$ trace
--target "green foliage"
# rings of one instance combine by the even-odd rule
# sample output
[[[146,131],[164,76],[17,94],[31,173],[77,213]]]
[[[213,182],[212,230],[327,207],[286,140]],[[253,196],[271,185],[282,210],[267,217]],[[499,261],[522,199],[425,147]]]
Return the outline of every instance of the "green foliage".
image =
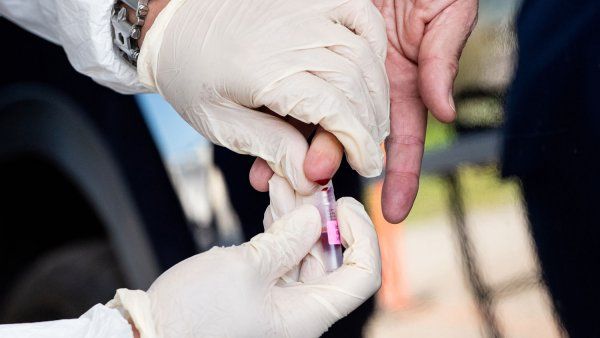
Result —
[[[504,180],[500,178],[498,170],[496,166],[477,167],[470,167],[466,166],[459,169],[459,179],[463,195],[463,199],[467,212],[474,210],[508,204],[519,203],[520,195],[518,184],[513,180]],[[420,189],[414,206],[407,220],[408,225],[428,218],[447,214],[449,211],[448,200],[448,192],[446,184],[443,178],[436,176],[423,176],[420,181]]]
[[[425,151],[428,151],[448,146],[454,139],[456,135],[453,126],[448,124],[444,124],[438,121],[434,118],[430,117],[428,120],[427,131],[425,143]]]

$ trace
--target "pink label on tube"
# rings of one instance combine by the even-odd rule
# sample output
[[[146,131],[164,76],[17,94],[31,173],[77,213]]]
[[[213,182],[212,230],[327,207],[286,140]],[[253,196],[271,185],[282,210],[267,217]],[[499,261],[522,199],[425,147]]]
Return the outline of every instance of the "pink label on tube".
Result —
[[[328,241],[330,245],[337,245],[341,244],[341,240],[337,221],[327,221],[327,229]]]

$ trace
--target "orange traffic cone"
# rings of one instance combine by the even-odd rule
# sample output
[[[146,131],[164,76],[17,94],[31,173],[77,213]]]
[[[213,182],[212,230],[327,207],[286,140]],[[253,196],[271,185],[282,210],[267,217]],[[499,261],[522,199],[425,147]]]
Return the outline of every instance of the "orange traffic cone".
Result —
[[[381,180],[367,187],[367,204],[369,209],[369,213],[374,223],[378,236],[382,261],[382,285],[377,295],[377,301],[379,306],[383,309],[393,311],[404,309],[409,305],[409,299],[408,288],[405,276],[403,272],[403,253],[402,249],[403,237],[403,224],[391,224],[385,220],[382,213],[381,198],[383,183]]]

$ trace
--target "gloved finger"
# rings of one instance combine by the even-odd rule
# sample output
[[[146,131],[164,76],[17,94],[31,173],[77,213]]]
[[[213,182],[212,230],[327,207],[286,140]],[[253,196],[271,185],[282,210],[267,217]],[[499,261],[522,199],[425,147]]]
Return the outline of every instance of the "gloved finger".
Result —
[[[378,140],[379,136],[375,115],[374,105],[367,85],[361,71],[356,65],[340,55],[333,52],[327,48],[312,48],[294,51],[289,57],[290,62],[302,66],[302,73],[315,76],[325,81],[320,85],[340,96],[340,92],[345,98],[339,97],[349,107],[352,114],[371,135],[373,139]],[[264,105],[282,116],[288,115],[305,124],[314,124],[336,112],[323,114],[322,110],[314,111],[283,109],[279,101],[285,100],[291,93],[282,92],[286,97],[274,97],[268,93],[281,85],[288,85],[293,81],[288,81],[284,78],[268,86],[257,98],[255,104]],[[333,27],[324,27],[325,31],[323,34],[329,36],[323,43],[336,45],[342,43],[338,31],[339,25],[329,24]],[[307,96],[306,89],[299,93],[294,93],[291,103],[302,98],[303,94]],[[298,81],[293,85],[303,85],[303,82]],[[299,74],[297,73],[288,77],[295,78]],[[275,100],[275,105],[271,102]]]
[[[378,141],[382,142],[389,132],[389,114],[390,110],[389,91],[389,85],[385,67],[385,58],[378,57],[363,38],[352,33],[345,28],[335,24],[331,29],[338,32],[338,39],[343,42],[327,47],[332,51],[342,56],[350,61],[360,69],[370,94],[374,107],[374,116],[376,121],[378,132]]]
[[[268,192],[269,188],[268,182],[274,174],[272,170],[266,162],[266,161],[260,158],[256,158],[250,170],[249,175],[249,180],[252,187],[256,190],[260,192]]]
[[[427,25],[427,31],[422,40],[418,57],[419,71],[419,83],[420,91],[423,101],[435,117],[442,122],[452,122],[456,116],[453,96],[453,89],[454,81],[458,72],[459,60],[463,49],[468,38],[475,26],[477,14],[477,1],[455,1],[431,21]]]
[[[325,267],[326,254],[324,250],[323,246],[319,240],[316,244],[314,244],[307,256],[303,259],[299,270],[298,281],[304,283],[313,281],[317,279],[321,278],[327,274]]]
[[[343,147],[334,135],[319,127],[309,147],[304,164],[304,171],[307,179],[320,185],[326,184],[338,170],[342,160],[343,154]],[[269,191],[269,181],[273,175],[273,171],[263,159],[257,158],[253,164],[249,174],[250,183],[257,191],[264,192]]]
[[[385,60],[387,45],[386,25],[384,20],[380,13],[370,0],[349,0],[336,7],[331,15],[331,19],[335,22],[338,22],[355,32],[369,43],[372,49],[381,60]]]
[[[416,65],[405,59],[397,59],[389,58],[388,63],[388,68],[392,69],[393,73],[404,74],[390,80],[392,89],[391,106],[391,132],[386,142],[386,158],[385,179],[382,194],[382,209],[384,217],[391,223],[398,223],[405,219],[412,207],[418,191],[421,162],[423,156],[427,117],[427,109],[419,97],[417,85],[414,80],[417,73]],[[389,67],[400,67],[395,69]]]
[[[260,192],[267,192],[269,189],[268,182],[274,173],[267,163],[262,158],[256,158],[249,172],[249,180],[254,189]],[[312,125],[308,125],[290,117],[284,120],[289,123],[307,138],[317,126]],[[258,109],[258,110],[264,113],[274,116],[280,116],[264,106]]]
[[[339,168],[343,157],[343,147],[336,137],[332,134],[319,127],[309,147],[304,164],[304,171],[307,178],[312,181],[320,185],[324,185],[328,183]]]
[[[317,67],[306,69],[312,74],[322,79],[333,86],[344,94],[351,105],[352,105],[354,114],[368,130],[375,141],[380,139],[379,131],[375,116],[376,116],[375,106],[368,86],[363,75],[363,71],[355,64],[342,56],[326,48],[320,48],[310,51],[310,55],[320,62]],[[337,29],[339,26],[334,25]]]
[[[309,205],[304,205],[287,214],[278,220],[275,221],[265,233],[257,235],[249,242],[241,246],[252,248],[246,253],[250,256],[248,261],[253,261],[260,274],[269,280],[276,280],[295,267],[307,254],[320,235],[321,231],[321,225],[320,216],[317,209],[313,206]]]
[[[204,111],[210,112],[210,118],[227,120],[227,123],[214,123],[210,125],[195,123],[190,123],[196,127],[205,127],[213,129],[199,130],[202,134],[207,136],[212,142],[226,147],[238,153],[247,154],[263,158],[273,171],[288,180],[295,190],[305,194],[311,193],[317,186],[306,178],[304,174],[303,165],[308,145],[302,134],[288,123],[280,118],[246,108],[235,104],[230,104],[205,107]]]
[[[273,175],[269,182],[268,181],[269,189],[270,205],[272,217],[275,221],[281,218],[295,209],[297,205],[296,196],[295,192],[289,183],[283,178],[277,175]]]
[[[376,292],[381,285],[381,263],[377,238],[373,224],[360,203],[350,198],[343,198],[338,201],[338,219],[343,240],[348,247],[344,255],[344,265],[337,270],[315,281],[279,289],[276,294],[284,307],[288,299],[295,299],[289,306],[299,311],[294,318],[295,322],[288,324],[301,326],[309,322],[322,329],[326,328],[355,309]],[[302,327],[296,327],[299,331]]]
[[[269,187],[270,205],[268,209],[270,213],[269,218],[274,221],[278,220],[295,209],[297,204],[296,194],[288,182],[283,178],[274,174],[268,183]],[[296,282],[299,280],[300,270],[300,264],[296,265],[283,275],[279,284],[286,284]],[[269,228],[266,222],[263,222],[265,226],[265,231]],[[265,216],[265,221],[268,219]]]
[[[284,116],[288,114],[305,123],[319,124],[326,130],[334,134],[344,146],[348,160],[352,167],[362,175],[370,177],[376,176],[382,171],[383,155],[377,143],[358,117],[354,113],[354,108],[345,95],[341,91],[317,76],[304,72],[300,72],[283,79],[263,92],[257,101]]]

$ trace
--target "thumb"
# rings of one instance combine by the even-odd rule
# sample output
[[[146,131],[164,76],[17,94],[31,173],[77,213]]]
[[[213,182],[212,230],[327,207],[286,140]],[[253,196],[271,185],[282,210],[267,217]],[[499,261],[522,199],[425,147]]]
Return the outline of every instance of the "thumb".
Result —
[[[321,222],[319,212],[314,206],[309,205],[305,205],[296,209],[273,223],[265,233],[257,235],[249,242],[243,245],[252,249],[248,253],[254,257],[261,274],[270,280],[274,280],[280,277],[293,268],[305,257],[313,245],[319,237],[321,232]]]
[[[427,32],[423,38],[420,48],[418,60],[419,68],[419,90],[424,103],[436,118],[442,122],[452,122],[456,116],[454,101],[452,96],[453,92],[454,81],[457,76],[460,56],[467,40],[475,25],[477,14],[477,2],[472,0],[466,1],[456,1],[435,17],[427,26]]]
[[[304,194],[308,194],[317,187],[315,183],[309,181],[305,176],[303,166],[308,148],[307,142],[303,135],[289,123],[279,117],[272,116],[265,113],[250,109],[230,102],[214,104],[208,103],[201,109],[207,116],[211,123],[201,123],[194,118],[194,114],[181,109],[183,117],[213,143],[223,146],[237,153],[247,154],[262,158],[274,172],[288,180],[294,189]]]

